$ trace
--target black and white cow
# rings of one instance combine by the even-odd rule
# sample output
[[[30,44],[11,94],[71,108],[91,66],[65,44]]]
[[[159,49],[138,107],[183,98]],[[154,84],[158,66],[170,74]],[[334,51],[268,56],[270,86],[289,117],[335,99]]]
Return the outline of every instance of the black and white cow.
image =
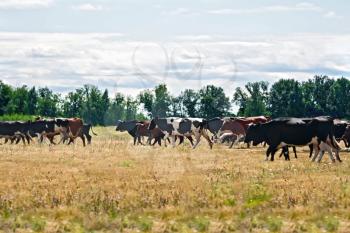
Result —
[[[175,148],[175,142],[176,136],[189,136],[194,135],[196,140],[195,144],[192,146],[194,150],[198,145],[202,136],[208,141],[210,148],[212,148],[213,144],[208,135],[207,132],[208,125],[206,120],[199,118],[156,118],[151,121],[148,129],[151,130],[157,127],[165,134],[165,139],[169,137],[172,139],[172,144]]]
[[[336,157],[339,162],[341,162],[339,155],[340,148],[335,140],[333,131],[334,127],[333,119],[329,117],[319,117],[317,118],[306,119],[292,118],[278,118],[266,123],[251,125],[248,129],[245,141],[247,143],[251,142],[255,145],[265,142],[269,145],[269,147],[266,153],[266,160],[271,153],[271,161],[273,161],[276,151],[281,148],[287,146],[299,146],[312,145],[315,150],[315,158],[319,155],[320,148],[328,151],[333,149],[336,153]],[[332,155],[332,151],[330,151],[330,155],[333,162],[335,161]]]

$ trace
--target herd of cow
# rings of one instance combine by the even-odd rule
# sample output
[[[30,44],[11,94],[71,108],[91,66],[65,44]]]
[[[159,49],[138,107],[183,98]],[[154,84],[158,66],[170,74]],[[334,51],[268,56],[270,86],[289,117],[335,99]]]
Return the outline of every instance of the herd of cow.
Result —
[[[34,138],[38,138],[39,143],[43,143],[45,141],[50,143],[48,144],[57,144],[54,140],[55,136],[60,135],[60,140],[58,144],[62,143],[66,143],[70,144],[74,142],[76,138],[81,138],[85,147],[86,144],[85,137],[90,145],[92,137],[90,134],[90,129],[94,135],[97,135],[93,132],[91,124],[83,124],[82,120],[78,118],[73,118],[67,119],[63,118],[47,119],[41,119],[40,117],[32,121],[24,121],[4,122],[0,122],[0,138],[5,139],[5,143],[9,142],[18,144],[21,140],[24,144],[28,143],[29,145]]]
[[[142,138],[147,137],[147,143],[154,146],[157,142],[161,147],[163,139],[165,146],[171,140],[172,145],[175,146],[178,139],[181,145],[186,137],[195,149],[203,136],[212,149],[214,143],[230,141],[230,149],[235,144],[242,142],[247,143],[248,147],[252,144],[255,146],[262,143],[269,146],[266,153],[266,160],[270,158],[273,162],[275,154],[278,150],[282,150],[280,157],[283,155],[286,160],[290,160],[289,149],[291,146],[297,159],[296,147],[305,146],[309,146],[310,150],[310,157],[314,161],[320,162],[325,152],[328,152],[331,160],[335,162],[333,154],[340,163],[341,161],[339,154],[340,150],[339,142],[344,141],[346,147],[350,147],[350,124],[348,121],[335,119],[326,116],[311,118],[282,118],[272,119],[263,116],[243,118],[239,117],[231,118],[216,118],[208,120],[197,118],[155,118],[150,121],[118,121],[116,131],[126,131],[134,138],[134,145],[138,144],[142,144]],[[191,137],[195,136],[195,141]]]
[[[309,146],[310,150],[310,159],[312,156],[312,161],[318,160],[320,162],[325,152],[328,152],[332,161],[335,162],[333,154],[340,163],[341,161],[339,154],[340,150],[339,142],[343,140],[346,147],[350,148],[350,123],[347,121],[334,119],[328,116],[312,118],[282,118],[272,119],[263,116],[243,118],[239,117],[231,118],[216,118],[208,120],[197,118],[155,118],[150,121],[118,121],[116,131],[126,131],[134,138],[134,145],[139,144],[143,144],[143,138],[148,137],[147,144],[154,146],[157,142],[161,147],[163,140],[165,144],[170,143],[175,147],[177,139],[181,145],[187,138],[194,149],[197,147],[202,137],[204,137],[212,149],[214,143],[222,143],[226,141],[230,141],[230,148],[241,142],[247,143],[248,147],[252,144],[255,146],[262,143],[269,146],[266,153],[266,159],[274,160],[275,153],[279,150],[282,150],[280,157],[283,155],[286,160],[290,160],[289,151],[289,147],[292,147],[296,158],[297,156],[295,147],[300,146]],[[64,118],[46,119],[38,118],[33,121],[0,122],[0,139],[4,139],[6,144],[7,142],[18,144],[21,140],[24,144],[30,144],[33,138],[37,138],[40,143],[47,142],[50,144],[57,144],[54,139],[56,135],[61,137],[58,143],[74,143],[75,139],[81,138],[85,147],[86,141],[91,145],[90,129],[95,136],[91,124],[83,124],[82,120],[78,118]]]

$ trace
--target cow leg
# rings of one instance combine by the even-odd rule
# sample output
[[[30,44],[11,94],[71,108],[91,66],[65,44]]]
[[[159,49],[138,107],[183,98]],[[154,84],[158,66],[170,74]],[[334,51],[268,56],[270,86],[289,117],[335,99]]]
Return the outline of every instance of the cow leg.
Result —
[[[230,144],[229,149],[232,149],[235,143],[235,140],[232,140],[231,145]]]
[[[66,134],[68,133],[61,133],[60,135],[61,137],[60,142],[59,140],[58,144],[61,144],[63,141],[68,139],[70,137]]]
[[[310,151],[309,158],[311,158],[313,153],[314,148],[313,144],[310,144],[309,147]]]
[[[286,146],[282,148],[282,151],[281,156],[283,154],[286,161],[290,161],[289,150],[288,146]]]
[[[339,162],[343,162],[342,161],[340,158],[339,154],[339,150],[335,150],[335,154],[336,158]]]
[[[293,150],[296,160],[298,158],[297,155],[296,148],[297,147],[293,146]]]
[[[332,148],[328,145],[327,144],[322,142],[320,145],[320,149],[321,151],[317,162],[319,162],[320,163],[324,154],[324,153],[326,150],[329,154],[329,156],[332,162],[334,163],[335,161],[334,156],[333,158]]]
[[[156,139],[155,137],[155,140],[152,146],[153,146],[158,143],[159,146],[161,146],[162,137],[161,139],[161,137],[157,137]]]
[[[211,141],[209,136],[205,130],[201,130],[200,135],[201,136],[203,136],[207,141],[211,150],[213,147],[213,142]]]
[[[271,161],[274,161],[274,157],[276,152],[277,152],[277,149],[273,149],[271,152]]]
[[[178,145],[180,145],[184,143],[184,136],[179,136],[180,141]],[[177,140],[177,137],[176,138]]]
[[[196,141],[192,148],[195,149],[198,145],[200,141],[201,135],[200,133],[196,133],[195,136]]]
[[[14,144],[18,145],[21,140],[21,137],[15,137],[11,139],[11,144],[16,143]],[[15,142],[15,141],[16,141],[17,142]]]
[[[31,138],[27,135],[25,133],[25,137],[27,141],[28,146],[30,144]]]
[[[68,146],[69,145],[70,145],[75,142],[74,141],[72,138],[69,138]]]
[[[320,151],[319,144],[313,144],[313,149],[315,150],[314,155],[312,159],[312,162],[315,162],[316,159],[319,154]]]
[[[269,156],[271,152],[271,146],[269,146],[266,152],[266,157],[265,161],[268,161]]]
[[[195,145],[194,144],[192,136],[187,136],[187,138],[190,142],[191,146]]]
[[[327,143],[330,148],[330,152],[331,151],[333,150],[335,153],[336,159],[340,162],[342,162],[342,160],[341,160],[339,155],[340,149],[339,145],[338,145],[336,140],[335,139],[334,137],[332,140],[331,138],[329,142],[327,139]]]
[[[170,134],[167,132],[163,133],[165,134],[164,137],[165,148],[166,146],[167,148],[167,142],[170,144],[171,143],[170,138],[169,140]]]
[[[83,146],[85,147],[86,146],[85,137],[86,136],[82,135],[79,137],[81,138],[83,142]]]
[[[176,144],[176,136],[171,136],[171,143],[173,148],[175,148]]]
[[[24,145],[26,145],[25,138],[23,135],[20,135],[20,137]]]
[[[279,156],[280,159],[283,155],[284,157],[284,148],[282,148],[282,150]]]
[[[50,136],[48,139],[49,139],[50,142],[50,144],[57,145],[57,143],[54,142],[54,136]],[[59,144],[59,143],[58,143]]]

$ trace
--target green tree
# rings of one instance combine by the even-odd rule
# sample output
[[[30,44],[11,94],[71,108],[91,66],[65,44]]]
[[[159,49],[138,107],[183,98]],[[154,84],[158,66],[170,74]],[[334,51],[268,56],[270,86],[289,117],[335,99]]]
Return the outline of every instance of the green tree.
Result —
[[[225,95],[224,91],[221,87],[217,87],[213,85],[208,85],[200,90],[199,93],[200,102],[199,107],[199,111],[200,117],[207,118],[207,119],[217,117],[222,117],[227,116],[231,106],[229,98]]]
[[[156,87],[154,93],[155,91],[155,100],[153,106],[153,110],[152,114],[155,118],[155,116],[161,117],[165,117],[168,115],[170,103],[170,95],[168,91],[167,87],[165,84],[161,84]]]
[[[341,79],[336,80],[329,90],[329,97],[328,101],[330,108],[331,113],[330,115],[340,118],[350,118],[350,101],[349,103],[350,97],[350,82],[348,79],[344,78],[339,78]]]
[[[12,93],[10,101],[8,104],[8,113],[11,114],[23,114],[27,113],[25,111],[27,106],[28,94],[28,90],[27,86],[21,86],[23,87],[16,88]]]
[[[115,123],[119,120],[125,120],[126,113],[125,108],[126,110],[126,101],[124,95],[120,93],[117,93],[115,97],[111,102],[106,114],[105,119],[105,124],[108,125],[115,125]]]
[[[131,97],[127,97],[126,102],[125,116],[125,120],[133,120],[137,119],[138,102]]]
[[[147,90],[141,93],[138,97],[139,103],[143,104],[144,109],[147,111],[149,116],[152,117],[166,117],[170,111],[171,99],[170,95],[165,84],[162,84],[155,87],[154,91]]]
[[[38,95],[37,91],[36,91],[35,87],[33,87],[29,90],[28,94],[27,103],[25,112],[27,112],[24,114],[31,115],[35,115],[37,113]]]
[[[84,107],[84,100],[85,102],[84,95],[84,90],[82,89],[78,89],[74,92],[70,92],[65,98],[63,105],[63,113],[65,117],[82,117],[82,111]]]
[[[238,115],[245,116],[251,116],[268,115],[267,107],[268,95],[268,82],[258,82],[250,83],[250,82],[244,86],[246,91],[245,93],[241,88],[237,88],[234,94],[233,101],[234,103],[239,105],[239,110]]]
[[[140,93],[138,97],[139,102],[142,104],[143,104],[144,109],[148,114],[151,118],[153,114],[153,107],[155,99],[155,97],[152,91],[151,90],[147,90],[145,91]]]
[[[303,96],[304,100],[305,108],[305,113],[309,116],[313,116],[328,115],[332,112],[330,112],[329,96],[329,92],[335,81],[326,76],[315,76],[314,78],[302,83]]]
[[[186,89],[185,91],[181,93],[180,97],[181,97],[184,110],[187,117],[196,117],[197,115],[198,109],[197,111],[198,106],[199,94],[195,91],[191,89]]]
[[[12,94],[13,90],[12,87],[6,84],[4,84],[0,79],[0,115],[3,115],[8,113],[8,105],[11,99]]]
[[[37,113],[42,116],[49,117],[55,117],[60,116],[60,108],[59,110],[60,104],[60,97],[58,94],[54,94],[50,89],[46,87],[47,88],[40,88],[38,91],[38,106]]]
[[[183,117],[185,116],[183,107],[183,103],[182,96],[174,97],[170,97],[170,105],[169,109],[170,109],[169,115],[170,115],[174,117]]]
[[[272,85],[270,92],[269,103],[269,108],[271,113],[273,117],[305,117],[305,105],[303,101],[303,94],[301,84],[297,81],[293,79],[282,79]]]

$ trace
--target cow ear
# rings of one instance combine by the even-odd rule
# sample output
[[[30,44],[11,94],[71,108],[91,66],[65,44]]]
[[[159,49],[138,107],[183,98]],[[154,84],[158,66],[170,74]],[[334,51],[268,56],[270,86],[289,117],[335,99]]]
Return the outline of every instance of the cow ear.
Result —
[[[193,124],[197,129],[200,125],[201,124],[197,121],[193,121]]]

